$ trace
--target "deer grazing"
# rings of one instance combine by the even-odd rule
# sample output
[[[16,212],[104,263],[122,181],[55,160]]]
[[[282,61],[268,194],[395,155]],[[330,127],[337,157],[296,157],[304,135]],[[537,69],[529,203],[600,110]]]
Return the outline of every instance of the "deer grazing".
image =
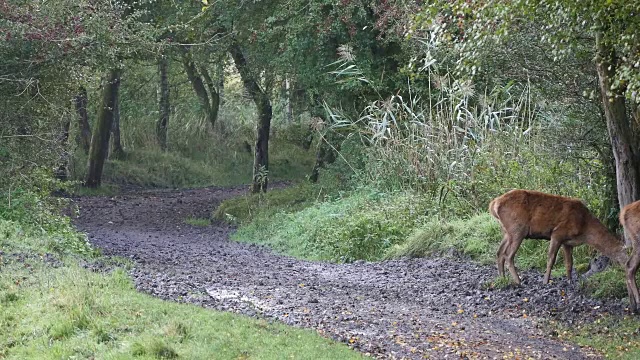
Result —
[[[548,283],[551,275],[551,269],[555,262],[560,247],[562,247],[567,275],[571,281],[573,263],[572,252],[573,247],[584,244],[588,244],[606,256],[624,266],[628,259],[623,242],[609,232],[606,228],[588,209],[580,200],[527,190],[512,190],[496,198],[490,203],[489,208],[490,214],[499,221],[503,234],[503,239],[497,253],[497,264],[499,275],[504,277],[504,269],[505,261],[515,283],[520,284],[520,279],[514,264],[514,257],[524,238],[550,240],[544,283]],[[631,227],[635,226],[636,234],[640,234],[640,217],[638,217]],[[634,281],[635,299],[640,301],[637,288]],[[640,255],[635,254],[636,264],[640,261]],[[637,204],[636,213],[640,214],[640,204]]]
[[[633,246],[633,251],[631,256],[625,267],[626,283],[630,301],[630,310],[636,314],[638,311],[638,305],[640,302],[640,295],[635,278],[635,276],[640,265],[640,201],[636,201],[624,207],[621,212],[619,219],[627,235]]]

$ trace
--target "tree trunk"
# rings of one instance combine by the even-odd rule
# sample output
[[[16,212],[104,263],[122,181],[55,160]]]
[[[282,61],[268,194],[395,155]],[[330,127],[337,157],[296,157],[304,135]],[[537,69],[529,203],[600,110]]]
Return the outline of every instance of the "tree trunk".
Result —
[[[266,192],[268,183],[268,148],[271,118],[272,118],[272,107],[268,96],[259,85],[257,81],[250,71],[246,60],[238,43],[233,42],[229,50],[245,87],[252,98],[257,107],[259,117],[257,127],[257,138],[255,148],[253,175],[253,180],[251,190],[253,193]]]
[[[208,90],[209,96],[209,121],[213,128],[217,120],[219,111],[220,103],[220,96],[218,91],[213,80],[210,76],[206,68],[202,67],[199,72],[201,73]]]
[[[336,151],[332,146],[331,143],[335,143],[335,135],[331,135],[328,131],[320,140],[316,154],[316,161],[312,170],[309,180],[314,183],[318,181],[319,177],[319,170],[326,167],[326,165],[334,163],[337,157]],[[336,149],[340,146],[335,145]]]
[[[120,111],[120,101],[119,94],[117,94],[115,100],[113,112],[113,119],[111,133],[112,133],[111,140],[111,151],[109,157],[115,159],[122,159],[124,156],[124,151],[121,143],[120,118],[121,120]]]
[[[58,179],[65,182],[68,178],[69,153],[67,149],[71,119],[65,121],[59,139],[60,146],[61,152],[58,168],[54,172],[54,176]]]
[[[301,145],[304,150],[309,150],[313,141],[314,135],[314,130],[312,125],[309,125],[304,136],[303,140]]]
[[[191,83],[194,90],[200,101],[208,120],[211,124],[212,128],[214,127],[217,120],[219,107],[219,97],[215,90],[212,94],[213,99],[211,99],[205,87],[205,85],[192,60],[188,50],[183,48],[182,61],[188,78]]]
[[[218,84],[218,93],[220,100],[220,105],[224,105],[224,87],[225,75],[224,71],[225,67],[225,60],[221,60],[218,66],[217,80]]]
[[[77,144],[82,148],[86,155],[89,153],[90,144],[91,142],[91,132],[89,123],[88,118],[87,106],[88,100],[87,92],[85,87],[80,87],[79,93],[75,96],[74,101],[76,109],[78,116],[78,120],[79,130],[76,139]]]
[[[330,130],[324,132],[324,136],[320,136],[318,147],[316,154],[316,161],[312,170],[309,180],[314,183],[318,181],[319,175],[319,170],[328,164],[332,164],[337,158],[336,150],[339,150],[339,145],[335,144],[335,148],[331,146],[331,143],[336,143],[336,135]],[[326,122],[323,110],[319,110],[318,107],[321,102],[317,99],[314,99],[310,111],[313,117],[317,117]],[[309,147],[311,143],[313,134],[311,127],[310,126],[310,134]]]
[[[316,153],[316,160],[310,176],[309,175],[309,180],[313,183],[317,182],[319,178],[319,170],[325,166],[325,160],[327,152],[330,151],[329,146],[323,138],[318,146],[318,149]]]
[[[291,87],[290,81],[289,79],[285,79],[284,83],[285,97],[285,117],[287,121],[288,125],[289,124],[293,123],[293,110],[292,103],[291,98],[292,100]]]
[[[96,188],[100,186],[104,163],[107,156],[111,131],[118,94],[120,79],[120,70],[114,69],[109,72],[109,74],[103,88],[102,105],[95,125],[90,148],[88,164],[88,173],[85,186],[92,188]]]
[[[599,84],[608,131],[613,153],[615,159],[618,199],[620,208],[638,199],[640,187],[638,144],[634,131],[628,117],[623,89],[611,89],[616,71],[616,57],[614,49],[603,40],[602,33],[597,33],[596,38],[596,66],[599,80]],[[627,246],[630,244],[628,239],[625,239]]]
[[[167,147],[167,127],[170,114],[170,104],[168,74],[168,58],[163,54],[159,61],[158,67],[160,78],[160,85],[158,90],[159,108],[159,118],[156,127],[157,139],[162,151],[166,151]]]

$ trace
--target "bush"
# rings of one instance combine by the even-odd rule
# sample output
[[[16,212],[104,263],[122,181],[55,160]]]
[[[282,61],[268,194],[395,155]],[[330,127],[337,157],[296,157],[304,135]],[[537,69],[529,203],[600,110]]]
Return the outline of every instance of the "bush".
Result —
[[[502,237],[499,225],[489,214],[481,214],[468,219],[457,219],[445,221],[438,217],[432,217],[425,224],[418,228],[408,237],[407,241],[394,247],[386,256],[391,258],[405,256],[414,257],[425,257],[434,253],[454,249],[470,257],[483,263],[490,263],[495,261],[495,253]]]
[[[0,205],[0,248],[8,252],[17,251],[34,250],[40,252],[49,252],[61,254],[70,253],[88,255],[93,255],[94,252],[89,244],[85,235],[77,232],[72,226],[68,217],[60,214],[61,210],[69,205],[67,199],[49,196],[51,192],[60,188],[66,189],[73,184],[64,184],[52,179],[46,171],[32,171],[32,176],[29,180],[13,190],[0,191],[1,198]]]
[[[295,213],[280,212],[273,215],[264,214],[255,218],[251,223],[240,228],[234,236],[236,240],[266,244],[281,252],[300,257],[345,262],[357,260],[380,260],[390,247],[403,241],[416,225],[424,213],[425,203],[418,197],[409,193],[398,193],[388,194],[362,189],[347,197],[316,204]]]

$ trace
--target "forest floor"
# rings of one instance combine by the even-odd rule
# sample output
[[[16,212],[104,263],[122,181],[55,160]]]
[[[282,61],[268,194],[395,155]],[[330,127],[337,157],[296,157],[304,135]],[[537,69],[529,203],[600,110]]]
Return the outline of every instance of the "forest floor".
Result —
[[[88,234],[91,242],[105,254],[126,257],[135,261],[131,273],[138,290],[169,300],[192,303],[206,307],[280,321],[291,325],[314,329],[323,335],[347,343],[355,349],[379,358],[542,358],[577,359],[602,357],[591,349],[564,342],[562,334],[547,326],[551,320],[567,326],[593,319],[605,313],[624,314],[623,302],[603,302],[587,297],[565,279],[555,279],[551,285],[542,285],[542,275],[537,271],[523,272],[523,286],[498,289],[489,286],[497,275],[494,267],[478,265],[462,259],[443,258],[404,259],[372,263],[337,264],[306,261],[276,254],[264,247],[229,241],[233,227],[219,221],[202,227],[187,224],[188,219],[208,218],[210,213],[224,199],[245,193],[246,187],[184,190],[132,191],[115,196],[82,197],[74,199],[80,208],[80,215],[75,221],[77,227]],[[109,266],[98,262],[86,265],[96,271],[109,271]]]

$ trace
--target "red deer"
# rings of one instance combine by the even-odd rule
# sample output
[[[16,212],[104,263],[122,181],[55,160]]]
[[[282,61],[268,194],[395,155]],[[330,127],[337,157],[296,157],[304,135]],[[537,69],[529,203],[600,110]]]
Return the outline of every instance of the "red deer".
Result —
[[[630,301],[630,308],[632,312],[637,313],[640,300],[640,295],[635,278],[638,268],[640,265],[640,201],[636,201],[624,207],[620,214],[620,221],[629,239],[633,245],[633,251],[631,256],[625,267],[626,279],[626,283]]]
[[[580,200],[527,190],[512,190],[494,199],[489,206],[489,211],[499,222],[502,228],[503,238],[497,253],[497,264],[499,276],[504,276],[504,269],[505,261],[515,283],[520,284],[520,279],[514,264],[514,257],[524,238],[550,240],[544,283],[548,283],[551,275],[551,269],[555,262],[560,247],[562,247],[567,275],[571,281],[573,263],[572,252],[573,247],[584,244],[590,245],[611,259],[621,264],[626,264],[628,257],[623,247],[623,242],[609,232],[606,228],[588,209]]]

